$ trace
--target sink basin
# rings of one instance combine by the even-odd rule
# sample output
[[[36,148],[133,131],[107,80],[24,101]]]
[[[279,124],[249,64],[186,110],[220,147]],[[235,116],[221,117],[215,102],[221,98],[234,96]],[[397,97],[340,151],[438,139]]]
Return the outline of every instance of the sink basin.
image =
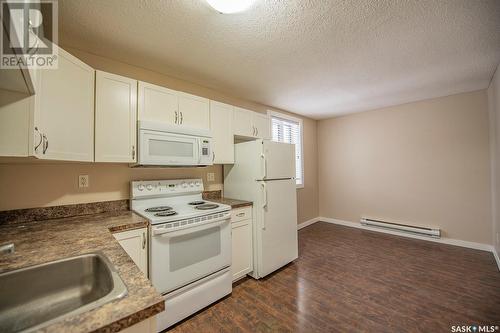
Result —
[[[91,253],[63,259],[0,274],[0,332],[28,332],[36,330],[68,316],[86,312],[113,300],[123,297],[128,293],[125,285],[108,259],[102,253]]]

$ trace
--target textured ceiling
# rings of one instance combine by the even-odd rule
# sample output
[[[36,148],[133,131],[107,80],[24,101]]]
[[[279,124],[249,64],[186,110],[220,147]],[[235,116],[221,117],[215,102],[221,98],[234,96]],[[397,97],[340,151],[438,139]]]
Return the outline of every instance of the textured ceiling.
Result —
[[[445,95],[486,88],[500,59],[500,0],[257,0],[250,10],[238,14],[222,15],[209,8],[204,0],[60,0],[60,43],[213,88],[236,96],[318,119]]]

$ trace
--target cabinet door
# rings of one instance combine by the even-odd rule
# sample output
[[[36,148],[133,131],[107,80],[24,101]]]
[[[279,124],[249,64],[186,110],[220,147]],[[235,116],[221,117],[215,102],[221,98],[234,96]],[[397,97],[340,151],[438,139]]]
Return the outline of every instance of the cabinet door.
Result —
[[[252,114],[253,112],[242,108],[234,107],[233,118],[233,125],[234,135],[241,136],[249,137],[253,137],[255,132],[253,125]]]
[[[179,110],[179,119],[178,124],[186,127],[195,128],[209,129],[210,125],[209,105],[209,101],[208,99],[186,93],[178,92]]]
[[[95,162],[136,162],[136,157],[137,99],[137,81],[129,78],[100,71],[96,71],[95,132]]]
[[[163,87],[143,82],[138,82],[138,120],[157,121],[172,124],[177,124],[179,120],[178,113],[178,99],[177,92]]]
[[[212,134],[213,156],[213,164],[230,164],[234,163],[234,147],[233,124],[233,106],[213,101],[210,101],[210,129]]]
[[[231,268],[233,279],[233,281],[245,276],[245,275],[253,270],[253,260],[252,253],[253,249],[252,244],[252,219],[243,221],[232,223],[232,263]]]
[[[42,154],[36,154],[41,158],[48,159],[90,162],[94,160],[94,84],[95,70],[62,49],[59,49],[58,64],[58,69],[48,69],[40,71],[40,84],[39,91],[36,95],[35,124],[44,135],[43,150]]]
[[[148,246],[147,237],[147,228],[138,229],[112,234],[117,239],[119,243],[125,251],[131,258],[141,271],[147,276],[148,275],[147,262],[148,264],[147,255],[147,250]]]
[[[271,137],[270,120],[269,116],[262,114],[257,113],[253,113],[253,124],[256,130],[256,137],[264,139],[270,139]]]

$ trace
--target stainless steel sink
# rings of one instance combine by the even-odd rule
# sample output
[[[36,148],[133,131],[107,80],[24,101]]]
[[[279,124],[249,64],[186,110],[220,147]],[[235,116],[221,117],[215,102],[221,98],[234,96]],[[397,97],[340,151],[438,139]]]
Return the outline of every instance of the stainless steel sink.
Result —
[[[111,301],[125,296],[128,292],[125,285],[108,259],[102,253],[92,253],[46,263],[0,274],[0,332],[29,332],[41,328],[65,317],[85,312]]]

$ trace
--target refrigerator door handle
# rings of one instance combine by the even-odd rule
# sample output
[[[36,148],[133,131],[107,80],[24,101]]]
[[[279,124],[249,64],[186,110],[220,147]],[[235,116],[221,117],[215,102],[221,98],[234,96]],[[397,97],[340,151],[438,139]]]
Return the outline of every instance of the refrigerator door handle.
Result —
[[[263,167],[263,175],[262,179],[266,179],[267,175],[267,161],[266,157],[264,153],[262,153],[261,156]]]
[[[267,183],[263,182],[261,184],[263,191],[263,201],[262,208],[265,209],[267,208],[267,189],[266,184]],[[265,216],[262,220],[262,229],[265,230],[266,228]]]

